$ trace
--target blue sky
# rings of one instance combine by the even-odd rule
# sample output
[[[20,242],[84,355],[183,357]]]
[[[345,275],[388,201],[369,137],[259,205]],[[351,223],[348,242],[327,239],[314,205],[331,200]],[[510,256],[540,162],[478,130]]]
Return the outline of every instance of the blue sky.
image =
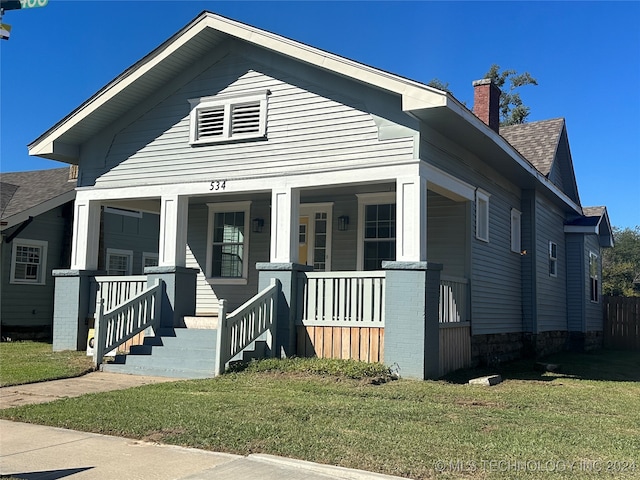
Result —
[[[60,163],[28,156],[27,145],[124,70],[195,18],[204,9],[424,83],[434,78],[447,82],[457,98],[471,106],[473,95],[471,82],[482,77],[492,63],[521,72],[530,71],[540,85],[521,89],[522,98],[531,108],[530,121],[565,117],[582,205],[607,205],[613,225],[624,228],[640,224],[640,2],[305,2],[139,1],[89,1],[49,0],[47,7],[5,12],[3,22],[12,25],[11,40],[0,43],[0,172],[61,167]]]

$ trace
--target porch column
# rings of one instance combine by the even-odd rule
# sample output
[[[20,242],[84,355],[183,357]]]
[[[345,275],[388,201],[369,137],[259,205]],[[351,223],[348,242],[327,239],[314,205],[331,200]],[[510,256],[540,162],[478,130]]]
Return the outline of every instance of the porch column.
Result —
[[[98,266],[98,258],[100,227],[101,207],[100,202],[91,200],[85,197],[82,192],[77,192],[74,207],[74,218],[72,246],[71,270],[97,270]]]
[[[416,176],[398,178],[396,188],[397,213],[396,218],[397,227],[396,232],[396,262],[427,262],[427,179],[417,174]]]
[[[163,195],[161,199],[160,227],[159,238],[159,259],[158,266],[163,267],[171,266],[180,267],[186,267],[186,261],[187,228],[188,222],[188,197],[179,195]]]
[[[280,189],[274,189],[272,192],[272,206],[270,260],[271,263],[298,263],[298,241],[300,190],[289,187]]]

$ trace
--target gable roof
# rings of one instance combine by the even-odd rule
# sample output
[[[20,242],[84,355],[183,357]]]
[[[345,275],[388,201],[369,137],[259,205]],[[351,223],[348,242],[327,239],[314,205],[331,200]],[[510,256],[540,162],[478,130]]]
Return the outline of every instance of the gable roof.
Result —
[[[605,206],[595,206],[593,207],[583,207],[583,216],[579,217],[565,225],[564,231],[568,233],[585,233],[598,235],[599,239],[599,243],[601,247],[614,247],[613,229],[612,229],[607,210]]]
[[[75,198],[76,180],[69,180],[69,167],[55,169],[6,173],[0,174],[0,187],[2,191],[1,219],[2,223],[0,229],[4,230],[27,220],[30,216],[34,217],[70,201]]]
[[[140,102],[177,77],[222,43],[231,39],[271,51],[329,72],[398,96],[403,111],[450,138],[462,139],[489,164],[524,188],[540,188],[561,208],[580,214],[580,206],[569,196],[539,172],[526,157],[516,150],[502,137],[487,126],[452,95],[421,83],[378,69],[233,20],[205,11],[164,43],[130,67],[30,144],[29,154],[73,164],[79,163],[80,146]]]
[[[500,134],[515,148],[533,164],[539,172],[546,176],[550,173],[555,157],[564,124],[564,118],[552,119],[510,126],[500,127]]]

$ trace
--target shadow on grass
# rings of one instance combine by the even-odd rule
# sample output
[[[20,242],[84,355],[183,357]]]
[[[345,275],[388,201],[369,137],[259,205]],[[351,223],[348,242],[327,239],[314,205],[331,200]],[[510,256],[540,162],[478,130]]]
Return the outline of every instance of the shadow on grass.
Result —
[[[493,367],[481,367],[459,370],[441,378],[449,383],[466,384],[470,379],[493,374],[500,374],[504,380],[527,380],[549,382],[563,378],[571,378],[583,380],[627,382],[640,382],[640,351],[603,350],[586,353],[571,353],[565,352],[538,359],[523,359],[503,364]],[[548,372],[541,368],[536,368],[538,363],[544,363],[558,365],[559,369],[554,372]]]

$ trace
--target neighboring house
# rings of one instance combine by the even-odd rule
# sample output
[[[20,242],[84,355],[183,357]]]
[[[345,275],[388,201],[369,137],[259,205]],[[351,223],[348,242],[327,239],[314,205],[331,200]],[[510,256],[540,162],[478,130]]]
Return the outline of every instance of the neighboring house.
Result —
[[[27,338],[48,339],[52,338],[52,325],[54,306],[54,280],[52,276],[52,269],[70,268],[74,200],[77,174],[77,167],[69,167],[46,170],[6,173],[0,174],[1,212],[1,234],[0,313],[3,337],[14,339]],[[158,216],[125,210],[105,208],[102,219],[101,250],[99,269],[110,275],[142,274],[143,265],[157,264],[157,246]]]
[[[158,267],[147,268],[149,283],[164,280],[163,325],[178,328],[208,323],[192,317],[214,317],[242,305],[275,278],[280,279],[276,351],[281,355],[347,356],[396,364],[406,376],[429,377],[474,362],[489,362],[573,346],[586,349],[601,342],[600,297],[601,248],[613,244],[606,210],[581,208],[564,120],[539,122],[498,130],[498,89],[487,80],[476,82],[475,116],[451,94],[204,11],[182,30],[123,73],[28,146],[31,154],[79,166],[71,270],[55,274],[65,295],[55,307],[54,348],[84,348],[82,321],[91,300],[86,286],[100,262],[100,208],[113,207],[159,212]]]

